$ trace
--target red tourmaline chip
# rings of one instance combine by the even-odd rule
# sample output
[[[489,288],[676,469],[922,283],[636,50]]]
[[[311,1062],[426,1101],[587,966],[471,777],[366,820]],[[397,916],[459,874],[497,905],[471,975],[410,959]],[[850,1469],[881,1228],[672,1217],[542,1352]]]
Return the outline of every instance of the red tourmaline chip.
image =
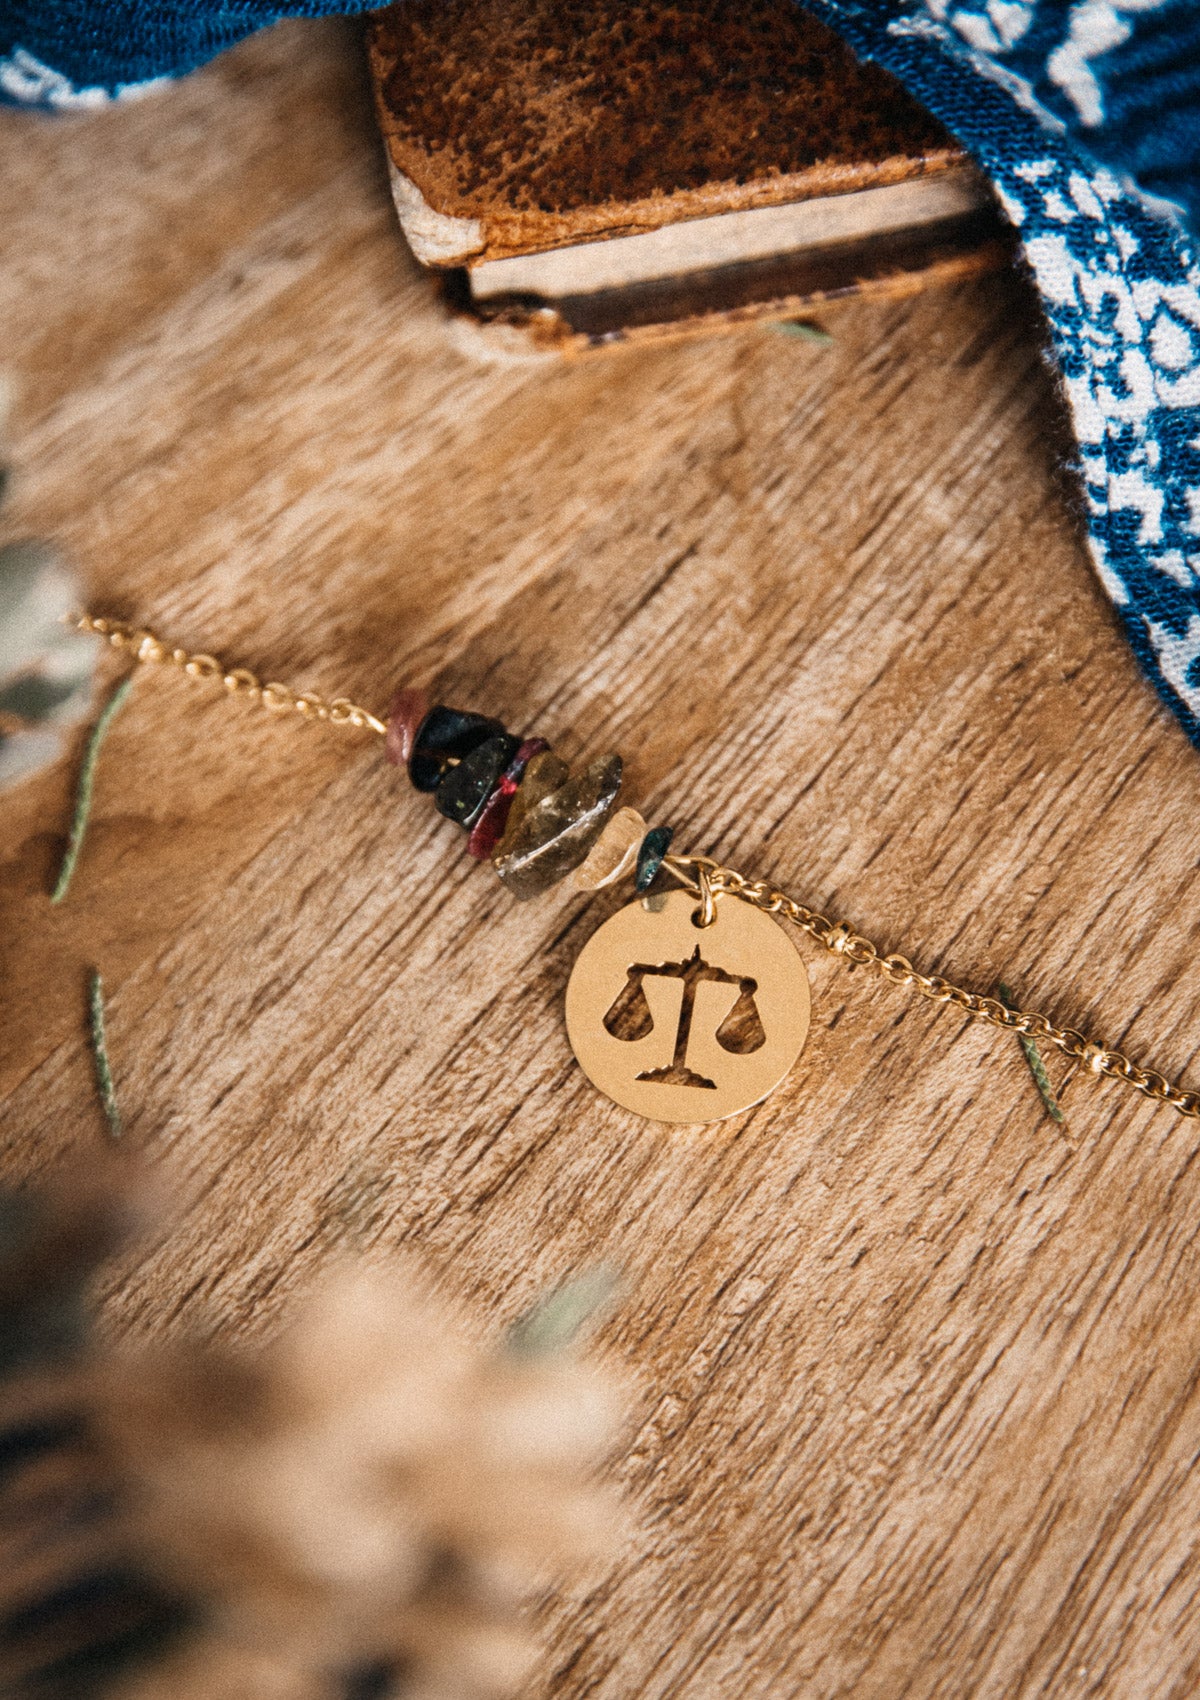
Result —
[[[504,831],[512,801],[518,789],[525,767],[533,757],[550,747],[543,738],[532,738],[523,742],[485,804],[471,831],[467,846],[469,854],[476,859],[483,860],[490,858]]]
[[[419,727],[429,712],[429,700],[426,691],[413,688],[401,688],[394,694],[389,708],[386,738],[386,753],[388,761],[399,767],[407,767]]]

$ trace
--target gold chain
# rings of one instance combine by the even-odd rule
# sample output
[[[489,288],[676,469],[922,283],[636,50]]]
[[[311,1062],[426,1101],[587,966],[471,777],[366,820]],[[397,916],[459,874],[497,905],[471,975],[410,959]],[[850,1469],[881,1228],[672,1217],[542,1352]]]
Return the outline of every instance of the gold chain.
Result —
[[[273,713],[291,713],[336,725],[367,729],[386,736],[386,724],[368,711],[345,698],[326,699],[314,693],[297,693],[277,682],[264,683],[247,668],[228,668],[213,656],[170,647],[147,628],[133,626],[105,617],[83,612],[70,622],[80,631],[103,637],[115,648],[132,653],[139,662],[174,665],[193,678],[218,680],[228,693],[258,702]]]
[[[1200,1093],[1174,1086],[1159,1072],[1141,1068],[1118,1050],[1094,1042],[1074,1029],[1057,1027],[1042,1013],[1011,1008],[995,997],[971,992],[935,975],[922,974],[901,954],[882,954],[870,940],[854,932],[847,922],[834,922],[761,880],[752,880],[704,856],[666,856],[662,866],[701,898],[701,924],[712,921],[716,897],[729,893],[771,915],[781,916],[847,962],[867,968],[895,985],[912,988],[935,1003],[952,1005],[1003,1029],[1051,1045],[1097,1074],[1122,1080],[1156,1102],[1167,1103],[1186,1116],[1200,1118]],[[263,683],[247,668],[227,668],[213,656],[170,647],[148,629],[84,612],[71,621],[78,630],[103,637],[115,648],[132,653],[139,662],[174,665],[195,679],[218,679],[227,692],[259,702],[269,710],[364,729],[386,736],[386,723],[346,698],[327,700],[313,693],[297,693],[277,682]]]
[[[715,896],[730,893],[771,915],[782,916],[845,961],[867,968],[897,986],[909,987],[938,1004],[949,1004],[1001,1028],[1051,1045],[1097,1074],[1122,1080],[1154,1101],[1169,1104],[1184,1116],[1200,1118],[1200,1093],[1172,1085],[1161,1073],[1138,1066],[1118,1050],[1092,1041],[1074,1029],[1056,1027],[1044,1014],[1010,1008],[997,998],[965,990],[939,976],[922,974],[902,955],[884,954],[868,939],[854,932],[846,922],[834,922],[761,880],[752,880],[703,856],[667,856],[662,866],[682,883],[697,892],[704,911],[710,913]]]

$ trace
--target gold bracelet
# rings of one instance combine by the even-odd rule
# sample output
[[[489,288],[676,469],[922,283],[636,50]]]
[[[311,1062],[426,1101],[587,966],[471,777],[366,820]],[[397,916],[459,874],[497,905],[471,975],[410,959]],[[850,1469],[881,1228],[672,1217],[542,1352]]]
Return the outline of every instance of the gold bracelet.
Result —
[[[1041,1014],[918,971],[905,956],[885,953],[843,921],[831,920],[763,880],[751,879],[704,856],[669,854],[670,829],[648,829],[635,809],[617,807],[620,757],[606,756],[573,778],[541,739],[519,740],[487,717],[429,705],[421,692],[400,691],[386,721],[347,699],[299,693],[208,655],[169,646],[148,629],[84,612],[73,623],[144,663],[172,665],[271,710],[372,732],[387,739],[389,757],[435,798],[439,810],[469,830],[472,854],[482,845],[515,896],[533,896],[572,873],[577,890],[597,889],[634,873],[640,895],[593,933],[573,967],[566,993],[566,1027],[576,1057],[593,1083],[616,1102],[651,1119],[685,1124],[718,1120],[758,1103],[785,1078],[807,1039],[810,1005],[807,975],[792,940],[774,921],[783,919],[847,963],[1028,1040],[1054,1047],[1098,1077],[1114,1078],[1187,1117],[1200,1117],[1200,1095]],[[667,891],[652,883],[660,871],[677,883]]]

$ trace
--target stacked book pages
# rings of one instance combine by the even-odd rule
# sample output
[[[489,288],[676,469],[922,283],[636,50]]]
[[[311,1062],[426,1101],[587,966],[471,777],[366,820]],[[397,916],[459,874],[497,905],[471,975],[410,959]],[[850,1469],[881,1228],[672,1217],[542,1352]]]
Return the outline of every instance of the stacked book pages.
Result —
[[[984,184],[952,137],[883,70],[858,61],[836,34],[788,0],[401,0],[372,16],[370,61],[400,223],[417,260],[444,273],[447,298],[458,310],[544,346],[572,350],[707,330],[759,318],[786,319],[847,292],[899,293],[1002,263],[1010,251],[1004,227]]]

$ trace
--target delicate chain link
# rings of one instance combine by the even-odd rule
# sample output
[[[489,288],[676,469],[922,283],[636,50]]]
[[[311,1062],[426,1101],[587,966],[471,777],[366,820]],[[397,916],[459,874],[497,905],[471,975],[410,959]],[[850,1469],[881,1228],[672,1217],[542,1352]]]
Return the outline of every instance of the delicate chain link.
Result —
[[[307,718],[364,729],[386,736],[386,724],[368,711],[345,698],[326,699],[314,693],[297,693],[277,682],[264,683],[247,668],[228,668],[213,656],[170,647],[148,629],[84,612],[71,621],[78,630],[103,637],[115,648],[131,652],[139,662],[174,665],[195,679],[217,679],[228,693],[259,702],[272,713],[296,713]]]
[[[1154,1101],[1169,1104],[1184,1116],[1200,1118],[1200,1093],[1171,1084],[1161,1073],[1140,1067],[1118,1050],[1092,1041],[1074,1029],[1057,1027],[1042,1013],[1010,1008],[997,998],[965,990],[939,976],[922,974],[903,955],[883,954],[870,940],[854,932],[846,922],[834,922],[771,886],[767,880],[752,880],[705,857],[668,856],[663,865],[668,871],[703,897],[704,889],[715,895],[729,893],[767,913],[782,916],[838,956],[872,971],[897,986],[908,987],[937,1003],[951,1005],[996,1026],[1052,1046],[1084,1064],[1093,1074],[1121,1079]]]

